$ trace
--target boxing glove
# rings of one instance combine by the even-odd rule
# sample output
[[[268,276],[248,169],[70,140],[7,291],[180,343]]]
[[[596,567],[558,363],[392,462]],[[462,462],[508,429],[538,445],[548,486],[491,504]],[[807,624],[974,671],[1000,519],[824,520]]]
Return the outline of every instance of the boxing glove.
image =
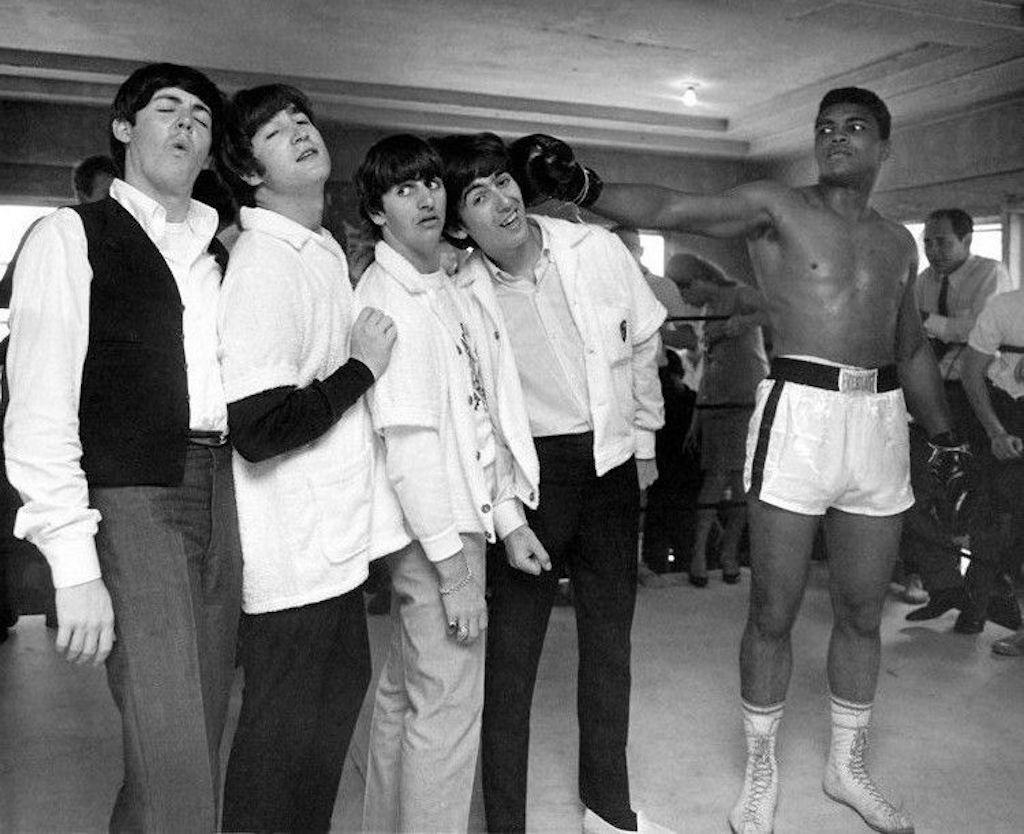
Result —
[[[928,470],[935,486],[935,510],[938,517],[954,535],[961,535],[968,532],[972,502],[973,456],[967,444],[959,441],[950,430],[929,438]]]
[[[584,207],[590,206],[598,199],[603,185],[599,176],[592,170],[581,165],[575,158],[570,146],[558,139],[544,134],[531,134],[515,141],[510,145],[511,173],[518,183],[526,205],[530,206],[552,197]]]

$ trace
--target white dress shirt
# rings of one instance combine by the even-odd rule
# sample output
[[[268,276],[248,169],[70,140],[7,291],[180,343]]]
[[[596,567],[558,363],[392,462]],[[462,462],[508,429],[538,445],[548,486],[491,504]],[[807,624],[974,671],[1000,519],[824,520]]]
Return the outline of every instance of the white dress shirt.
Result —
[[[967,259],[949,275],[949,286],[947,298],[947,317],[937,313],[942,279],[930,265],[918,276],[915,289],[918,308],[924,314],[924,326],[928,336],[950,344],[938,363],[944,379],[958,380],[963,347],[976,320],[990,297],[1009,288],[1010,279],[1005,267],[998,261],[976,255],[969,255]]]
[[[542,251],[532,277],[516,277],[502,270],[485,257],[516,356],[533,437],[584,433],[592,429],[583,340],[571,314],[557,265],[551,258],[546,234],[542,228]]]
[[[979,316],[968,338],[968,344],[977,351],[993,357],[994,361],[987,368],[987,378],[997,387],[1016,400],[1024,397],[1024,374],[1020,373],[1020,368],[1024,361],[1024,354],[1000,350],[1001,346],[1024,348],[1024,290],[1016,290],[992,296]]]
[[[14,533],[36,545],[48,560],[57,589],[84,583],[101,577],[94,541],[100,515],[89,507],[87,480],[80,464],[82,452],[78,418],[81,377],[88,346],[91,272],[86,237],[80,216],[73,209],[61,209],[37,223],[21,251],[15,273],[10,316],[11,335],[7,363],[11,395],[5,422],[5,449],[8,477],[25,502],[17,516]],[[164,206],[117,178],[109,192],[136,220],[166,260],[181,295],[191,429],[227,432],[227,417],[216,352],[216,311],[221,275],[219,267],[206,250],[216,230],[217,214],[212,208],[192,200],[184,223],[168,224]]]

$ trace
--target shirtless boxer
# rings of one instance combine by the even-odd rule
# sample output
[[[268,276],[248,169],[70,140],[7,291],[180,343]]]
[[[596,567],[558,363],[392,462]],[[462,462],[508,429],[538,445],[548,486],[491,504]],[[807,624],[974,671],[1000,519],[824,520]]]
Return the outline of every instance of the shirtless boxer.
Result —
[[[721,237],[744,236],[769,309],[777,356],[768,379],[760,384],[748,437],[744,483],[750,498],[752,584],[749,616],[741,647],[741,687],[748,759],[742,792],[728,819],[733,832],[771,832],[778,794],[775,740],[792,667],[790,632],[804,592],[815,531],[824,515],[829,554],[830,584],[835,620],[827,656],[833,730],[823,785],[826,795],[855,809],[875,831],[913,832],[911,818],[884,797],[864,768],[864,744],[877,680],[880,615],[899,541],[902,512],[913,503],[908,474],[906,406],[925,427],[934,445],[933,470],[948,482],[962,483],[961,447],[952,438],[948,411],[934,358],[925,340],[912,289],[918,266],[913,239],[903,227],[880,216],[867,204],[880,167],[889,155],[890,116],[883,102],[868,90],[845,88],[830,91],[822,100],[815,124],[815,154],[820,173],[816,185],[797,188],[774,182],[752,182],[715,197],[690,195],[651,185],[607,185],[573,160],[571,150],[551,137],[527,136],[513,147],[527,191],[573,201],[621,223]]]

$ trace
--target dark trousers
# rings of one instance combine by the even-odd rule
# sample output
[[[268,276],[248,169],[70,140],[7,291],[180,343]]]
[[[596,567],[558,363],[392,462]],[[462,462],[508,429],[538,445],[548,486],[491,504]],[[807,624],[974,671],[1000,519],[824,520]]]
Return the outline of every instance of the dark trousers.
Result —
[[[928,470],[927,462],[930,451],[925,432],[915,423],[910,434],[911,481],[916,503],[906,512],[900,548],[900,559],[906,573],[915,572],[921,576],[924,587],[932,594],[948,589],[959,588],[963,582],[959,569],[961,553],[958,546],[953,543],[951,531],[938,521],[932,511],[935,500],[935,486]],[[954,427],[961,437],[968,442],[976,454],[988,449],[988,439],[975,414],[960,382],[948,381],[945,385],[945,393]]]
[[[117,640],[106,664],[109,686],[122,715],[124,778],[111,818],[110,831],[176,831],[209,832],[216,830],[219,789],[219,747],[232,685],[241,587],[241,558],[229,448],[188,447],[184,482],[178,487],[98,488],[91,490],[91,504],[103,514],[96,540],[103,577],[112,599]]]
[[[987,438],[973,444],[977,464],[972,510],[968,518],[972,559],[965,583],[969,597],[974,597],[977,614],[983,615],[987,599],[1005,573],[1015,575],[1020,569],[1022,551],[1013,545],[1019,543],[1024,526],[1024,460],[999,461],[991,452],[991,445]],[[989,384],[988,389],[993,408],[1006,431],[1015,436],[1024,437],[1024,401],[1014,401],[1001,390]]]
[[[256,615],[243,614],[240,630],[240,656],[245,678],[242,708],[228,764],[225,787],[223,831],[286,832],[328,831],[348,747],[371,675],[366,619],[361,587],[335,598],[300,607]]]
[[[488,831],[495,832],[525,832],[528,752],[531,705],[538,665],[559,576],[566,567],[574,588],[579,651],[577,705],[580,736],[579,761],[579,795],[587,806],[613,824],[629,827],[633,821],[629,795],[626,749],[629,722],[631,629],[636,593],[639,490],[633,458],[599,478],[594,473],[593,434],[535,438],[540,464],[540,506],[536,512],[527,511],[527,520],[552,558],[552,570],[537,577],[512,569],[503,560],[494,574],[488,626],[482,741],[482,779]]]

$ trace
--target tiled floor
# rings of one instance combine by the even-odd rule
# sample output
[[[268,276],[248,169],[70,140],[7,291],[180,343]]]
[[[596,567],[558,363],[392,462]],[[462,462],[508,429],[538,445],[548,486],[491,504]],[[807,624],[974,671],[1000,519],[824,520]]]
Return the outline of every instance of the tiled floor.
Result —
[[[988,647],[1006,631],[990,625],[978,638],[951,633],[953,615],[922,625],[904,623],[905,604],[889,602],[882,631],[884,644],[871,759],[876,776],[913,812],[920,834],[1018,834],[1024,830],[1024,660],[993,656]],[[737,711],[737,646],[745,614],[747,584],[724,586],[714,574],[709,588],[699,591],[687,585],[641,590],[634,630],[634,687],[630,754],[633,803],[659,822],[687,832],[726,832],[725,817],[741,782],[744,755]],[[41,617],[24,618],[0,650],[0,832],[102,832],[118,784],[120,764],[118,721],[101,670],[72,668],[55,659]],[[814,832],[867,832],[857,816],[825,798],[820,789],[821,766],[827,743],[827,707],[824,659],[831,620],[823,565],[816,565],[794,637],[794,674],[779,747],[783,788],[776,829],[780,834]],[[568,706],[574,703],[575,634],[572,610],[554,610],[534,703],[529,815],[532,832],[578,832],[580,816],[575,790],[576,726]],[[367,732],[365,712],[350,752],[334,818],[336,832],[358,830]],[[387,619],[373,618],[371,631],[376,661],[386,635]]]

